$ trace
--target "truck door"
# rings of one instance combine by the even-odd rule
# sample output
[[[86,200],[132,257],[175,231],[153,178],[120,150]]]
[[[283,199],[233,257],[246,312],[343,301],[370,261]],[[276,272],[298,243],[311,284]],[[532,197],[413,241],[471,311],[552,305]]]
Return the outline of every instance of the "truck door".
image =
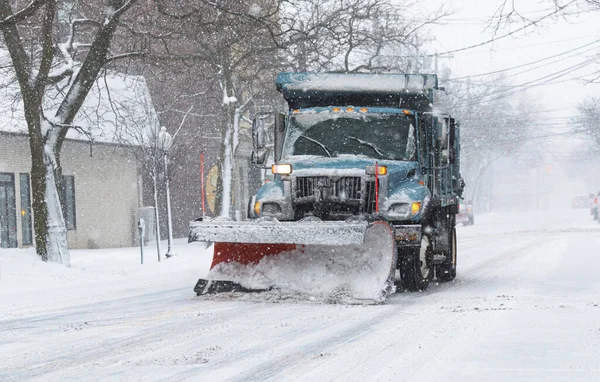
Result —
[[[432,115],[423,114],[419,114],[419,137],[420,163],[423,170],[426,185],[431,191],[433,184],[433,178],[431,170],[433,166],[431,152],[430,148],[431,146]]]

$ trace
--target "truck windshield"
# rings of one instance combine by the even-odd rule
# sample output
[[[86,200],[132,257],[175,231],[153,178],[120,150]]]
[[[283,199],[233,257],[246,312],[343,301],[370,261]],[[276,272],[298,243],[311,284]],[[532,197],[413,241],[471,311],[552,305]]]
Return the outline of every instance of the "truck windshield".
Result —
[[[290,116],[288,125],[282,155],[284,157],[300,155],[321,156],[331,157],[345,154],[364,156],[378,159],[415,161],[416,149],[414,117],[398,114],[368,113],[346,113],[342,114],[324,113],[304,113]]]

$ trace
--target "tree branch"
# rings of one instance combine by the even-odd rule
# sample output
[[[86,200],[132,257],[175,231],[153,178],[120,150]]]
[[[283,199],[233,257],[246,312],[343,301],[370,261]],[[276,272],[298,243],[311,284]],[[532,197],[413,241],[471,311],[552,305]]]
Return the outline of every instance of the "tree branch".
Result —
[[[26,107],[37,101],[34,90],[31,83],[31,65],[27,54],[22,43],[17,26],[13,23],[8,23],[0,27],[3,33],[5,43],[9,51],[13,65],[14,70],[20,86],[25,106],[25,116],[28,122],[32,121],[40,116],[36,114],[39,104],[33,107],[36,112],[31,112],[32,108]],[[12,16],[12,7],[9,0],[0,0],[0,18],[6,19]],[[28,123],[28,126],[32,125]]]
[[[56,12],[56,1],[54,0],[47,1],[41,33],[43,42],[42,47],[42,54],[41,61],[37,76],[34,80],[34,86],[41,103],[44,92],[43,91],[47,81],[49,72],[51,68],[54,55],[53,32],[53,28],[54,16]]]
[[[18,23],[35,14],[34,13],[50,0],[32,0],[31,3],[19,11],[15,13],[8,16],[2,16],[2,20],[0,20],[0,28],[9,25],[15,25]]]
[[[146,52],[128,52],[130,53],[126,53],[112,56],[106,58],[104,62],[107,64],[111,63],[118,60],[130,58],[135,58],[144,57],[146,54]]]
[[[66,96],[57,111],[56,116],[60,122],[67,125],[71,123],[84,101],[95,80],[98,76],[100,71],[106,63],[106,59],[112,38],[118,25],[118,18],[129,8],[134,4],[136,0],[111,0],[108,12],[105,17],[105,20],[95,37],[88,54],[84,62]],[[67,131],[60,135],[65,136]]]

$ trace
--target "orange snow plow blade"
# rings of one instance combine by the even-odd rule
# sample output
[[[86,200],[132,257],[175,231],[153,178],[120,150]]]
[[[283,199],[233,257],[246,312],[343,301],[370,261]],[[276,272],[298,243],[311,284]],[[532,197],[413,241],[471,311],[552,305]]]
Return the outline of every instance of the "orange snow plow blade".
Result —
[[[200,279],[194,289],[197,295],[223,292],[279,290],[285,293],[297,293],[317,296],[342,295],[352,300],[371,300],[379,302],[395,290],[394,281],[397,257],[393,229],[382,220],[373,223],[359,222],[275,222],[264,223],[244,222],[213,222],[193,222],[190,231],[190,241],[205,241],[209,237],[219,236],[220,241],[212,243],[213,258],[210,270],[205,278]],[[237,240],[249,240],[253,242],[234,242]]]
[[[242,243],[234,243],[220,242],[214,244],[213,260],[211,266],[211,270],[217,265],[221,263],[236,262],[240,264],[248,264],[257,263],[264,257],[274,255],[294,250],[298,246],[294,244],[264,244]]]

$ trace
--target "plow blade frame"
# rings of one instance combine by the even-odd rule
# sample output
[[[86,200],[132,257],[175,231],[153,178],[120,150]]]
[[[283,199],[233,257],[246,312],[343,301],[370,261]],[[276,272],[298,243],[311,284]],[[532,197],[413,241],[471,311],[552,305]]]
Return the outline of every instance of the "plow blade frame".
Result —
[[[195,221],[190,223],[189,243],[194,241],[222,243],[286,244],[309,245],[336,245],[363,244],[364,236],[369,224],[365,221],[355,221],[351,222],[337,221],[284,222],[269,221]]]
[[[190,241],[212,242],[213,257],[211,266],[206,276],[198,280],[193,290],[198,295],[226,292],[246,292],[279,289],[289,292],[304,293],[321,296],[331,294],[336,297],[340,290],[355,299],[382,302],[389,293],[393,293],[397,256],[394,228],[384,221],[367,222],[363,221],[312,221],[308,222],[242,221],[194,221],[190,227]]]

